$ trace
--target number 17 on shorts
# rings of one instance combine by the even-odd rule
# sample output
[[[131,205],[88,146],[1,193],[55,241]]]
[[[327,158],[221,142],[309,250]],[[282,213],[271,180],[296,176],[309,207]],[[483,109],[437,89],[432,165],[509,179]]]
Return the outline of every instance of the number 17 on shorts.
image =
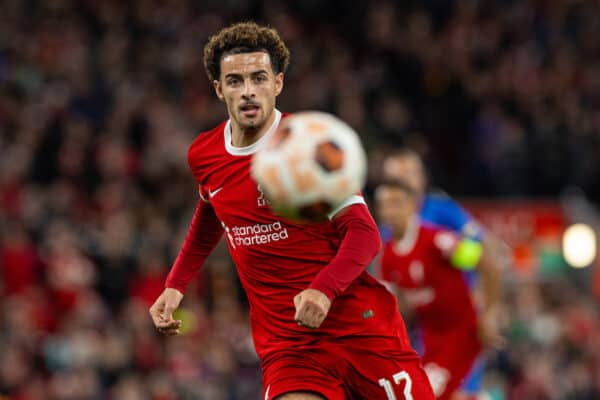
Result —
[[[391,381],[385,378],[380,378],[378,381],[380,386],[383,387],[389,400],[399,400],[395,394],[394,385],[403,386],[402,393],[403,397],[400,399],[409,400],[414,400],[412,393],[412,381],[409,375],[406,371],[400,371],[400,372],[393,374]]]
[[[399,367],[394,373],[394,369],[387,369],[388,373],[384,372],[385,366],[385,362],[375,366],[371,364],[373,369],[380,373],[379,375],[370,375],[378,378],[371,380],[371,385],[365,385],[365,390],[360,390],[361,394],[370,400],[436,400],[426,374],[419,361],[404,363],[395,366]]]

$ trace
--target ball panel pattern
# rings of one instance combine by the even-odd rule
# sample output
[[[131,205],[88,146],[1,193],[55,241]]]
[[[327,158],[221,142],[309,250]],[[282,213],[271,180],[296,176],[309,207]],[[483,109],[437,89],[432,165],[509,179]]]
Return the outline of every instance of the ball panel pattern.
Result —
[[[328,213],[348,198],[360,191],[366,176],[366,157],[357,135],[347,124],[330,114],[309,111],[295,114],[284,119],[267,144],[253,156],[251,170],[253,177],[263,190],[274,212],[294,219],[305,220],[318,220],[326,218]]]
[[[330,172],[341,169],[343,165],[344,161],[344,154],[342,150],[338,144],[331,140],[330,141],[319,143],[316,147],[316,161],[325,171]]]

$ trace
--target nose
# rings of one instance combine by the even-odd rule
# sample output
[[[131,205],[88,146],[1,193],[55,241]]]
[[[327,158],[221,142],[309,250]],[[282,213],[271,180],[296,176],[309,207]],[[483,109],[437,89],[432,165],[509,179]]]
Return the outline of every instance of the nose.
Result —
[[[242,94],[242,98],[245,100],[249,100],[254,98],[255,96],[255,89],[250,79],[246,79],[248,80],[245,80],[243,89]]]

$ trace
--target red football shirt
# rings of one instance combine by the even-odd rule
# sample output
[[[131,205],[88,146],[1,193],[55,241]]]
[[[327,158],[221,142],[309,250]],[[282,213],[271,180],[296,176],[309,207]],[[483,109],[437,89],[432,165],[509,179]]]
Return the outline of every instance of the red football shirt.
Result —
[[[399,241],[390,241],[385,245],[381,263],[381,276],[383,280],[391,282],[399,286],[407,302],[414,310],[422,331],[426,353],[435,352],[437,348],[449,347],[449,333],[459,331],[476,333],[477,322],[475,309],[469,289],[461,271],[453,266],[449,260],[457,242],[460,238],[452,232],[439,228],[423,224],[415,218],[410,225],[404,238]],[[474,333],[474,347],[479,345]]]
[[[282,116],[277,110],[276,118],[269,131],[253,145],[242,148],[232,146],[229,122],[225,122],[214,129],[198,136],[190,148],[188,161],[199,186],[201,201],[184,245],[167,280],[166,286],[182,290],[223,233],[250,304],[250,319],[256,349],[261,359],[282,347],[297,346],[313,341],[317,338],[359,335],[363,337],[401,337],[401,343],[393,349],[380,349],[413,355],[394,297],[364,269],[379,247],[379,239],[376,228],[361,196],[353,196],[344,204],[356,218],[350,222],[344,215],[322,223],[302,224],[291,222],[273,214],[260,189],[250,175],[251,157],[275,130]],[[318,329],[311,330],[299,326],[294,320],[295,310],[292,297],[310,286],[321,290],[334,300],[328,316]],[[339,278],[325,267],[334,263],[341,248],[347,257],[344,265],[338,265],[337,272],[345,267],[350,268],[355,259],[360,259],[358,276],[350,282],[336,284],[334,290],[322,285],[322,281],[334,281]],[[364,229],[368,234],[368,242],[358,243],[348,243],[344,237],[345,225],[354,225],[353,231]],[[362,248],[372,248],[372,253],[365,261]]]

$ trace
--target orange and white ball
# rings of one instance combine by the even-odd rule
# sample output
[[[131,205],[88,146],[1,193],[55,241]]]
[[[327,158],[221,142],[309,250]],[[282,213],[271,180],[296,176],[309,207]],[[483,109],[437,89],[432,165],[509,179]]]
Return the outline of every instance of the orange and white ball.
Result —
[[[274,211],[286,217],[297,219],[324,219],[330,211],[361,189],[365,182],[366,170],[366,156],[357,134],[351,127],[335,116],[323,112],[308,111],[295,114],[283,119],[267,144],[254,155],[251,167],[251,173],[270,202]]]

